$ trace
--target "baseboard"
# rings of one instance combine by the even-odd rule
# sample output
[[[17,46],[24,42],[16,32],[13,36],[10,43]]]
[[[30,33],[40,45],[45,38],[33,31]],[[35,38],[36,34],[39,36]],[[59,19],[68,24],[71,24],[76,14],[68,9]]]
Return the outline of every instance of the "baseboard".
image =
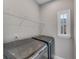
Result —
[[[63,58],[58,56],[54,56],[54,59],[65,59]]]

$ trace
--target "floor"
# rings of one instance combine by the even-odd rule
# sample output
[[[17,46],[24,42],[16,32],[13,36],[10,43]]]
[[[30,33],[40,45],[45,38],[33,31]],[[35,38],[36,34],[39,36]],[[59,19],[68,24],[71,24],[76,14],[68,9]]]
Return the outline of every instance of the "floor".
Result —
[[[55,56],[54,59],[64,59],[64,58],[57,56]],[[46,59],[48,58],[44,56],[40,59]]]

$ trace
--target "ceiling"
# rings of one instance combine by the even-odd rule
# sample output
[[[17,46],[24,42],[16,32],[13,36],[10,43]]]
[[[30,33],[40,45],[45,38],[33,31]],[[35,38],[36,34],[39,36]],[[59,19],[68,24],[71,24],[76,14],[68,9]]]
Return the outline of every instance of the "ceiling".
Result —
[[[34,0],[39,4],[43,4],[51,1],[53,0]]]

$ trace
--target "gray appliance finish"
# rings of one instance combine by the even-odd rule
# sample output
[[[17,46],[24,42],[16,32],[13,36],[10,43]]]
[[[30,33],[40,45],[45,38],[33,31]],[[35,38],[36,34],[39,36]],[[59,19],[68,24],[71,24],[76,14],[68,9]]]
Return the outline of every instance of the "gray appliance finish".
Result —
[[[4,44],[4,58],[7,59],[41,59],[46,55],[47,57],[47,45],[45,43],[35,40],[31,38],[27,38],[25,39],[19,40],[7,43]],[[52,53],[52,56],[54,56],[54,49],[55,51],[54,47],[55,45],[54,38],[52,37],[41,35],[39,36],[34,36],[37,38],[48,41],[49,43],[50,41],[52,46],[51,48],[52,52],[51,50]],[[47,59],[46,57],[45,59]]]

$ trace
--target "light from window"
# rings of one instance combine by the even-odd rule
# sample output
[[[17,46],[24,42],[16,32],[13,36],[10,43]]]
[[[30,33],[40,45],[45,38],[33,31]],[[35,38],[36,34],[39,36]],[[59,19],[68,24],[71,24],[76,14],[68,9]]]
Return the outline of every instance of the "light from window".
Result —
[[[58,12],[58,35],[61,36],[70,36],[70,10],[66,10]]]

